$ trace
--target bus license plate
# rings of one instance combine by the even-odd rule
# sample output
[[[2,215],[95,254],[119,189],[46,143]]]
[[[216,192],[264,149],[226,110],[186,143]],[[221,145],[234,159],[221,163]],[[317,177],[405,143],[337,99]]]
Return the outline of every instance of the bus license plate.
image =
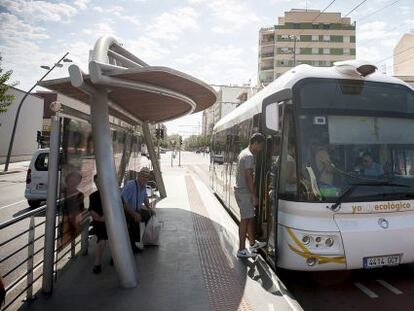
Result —
[[[400,264],[400,255],[390,255],[386,256],[366,257],[363,258],[363,262],[364,268],[374,268],[386,266],[396,266]]]

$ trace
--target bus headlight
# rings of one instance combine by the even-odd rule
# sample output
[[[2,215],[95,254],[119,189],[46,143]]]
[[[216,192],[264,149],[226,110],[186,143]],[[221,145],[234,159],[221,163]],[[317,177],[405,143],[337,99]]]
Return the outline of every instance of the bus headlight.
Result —
[[[308,266],[313,266],[317,263],[317,259],[313,257],[310,257],[306,259],[306,262]]]
[[[325,245],[328,247],[332,247],[334,243],[334,239],[332,237],[328,237],[325,241]]]
[[[306,250],[312,253],[319,255],[328,255],[339,256],[344,254],[343,246],[341,237],[339,232],[334,232],[308,231],[296,229],[288,228],[288,234],[291,238],[291,244],[289,244],[299,250],[305,248]]]
[[[305,235],[302,237],[302,241],[304,245],[309,245],[311,241],[311,237],[309,235]]]

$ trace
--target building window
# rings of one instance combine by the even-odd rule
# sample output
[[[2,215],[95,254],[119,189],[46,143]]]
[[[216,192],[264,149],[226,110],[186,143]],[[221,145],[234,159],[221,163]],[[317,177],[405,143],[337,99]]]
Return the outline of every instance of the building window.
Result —
[[[323,50],[323,54],[328,55],[326,54],[330,54],[330,49],[328,48],[324,48]]]
[[[330,41],[330,35],[323,35],[323,41]]]
[[[318,67],[319,65],[319,61],[315,61],[313,62],[313,66],[314,66]]]
[[[319,41],[319,36],[317,35],[312,35],[312,41]]]
[[[346,55],[350,55],[350,49],[348,48],[344,48],[343,50],[343,54]]]
[[[330,27],[330,25],[328,24],[323,24],[323,29],[329,29]]]
[[[319,52],[319,48],[312,48],[312,54],[318,54]]]
[[[281,39],[284,40],[289,40],[289,35],[281,35]]]
[[[274,40],[274,35],[272,34],[264,34],[262,38],[262,43],[266,43],[273,42]]]
[[[343,38],[343,42],[346,43],[350,43],[350,36],[344,36]]]
[[[285,47],[281,48],[281,53],[286,54],[287,54],[291,52],[289,48]]]

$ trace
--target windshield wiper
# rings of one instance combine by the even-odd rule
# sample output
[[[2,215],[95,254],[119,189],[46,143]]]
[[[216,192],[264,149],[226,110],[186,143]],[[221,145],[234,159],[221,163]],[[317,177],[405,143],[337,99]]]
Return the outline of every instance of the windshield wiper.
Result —
[[[407,188],[411,187],[409,185],[394,183],[387,181],[374,181],[370,182],[356,183],[351,183],[349,188],[341,195],[339,196],[335,202],[331,206],[327,206],[327,208],[335,212],[339,210],[341,204],[345,199],[349,197],[352,192],[358,187],[369,186],[390,186]]]

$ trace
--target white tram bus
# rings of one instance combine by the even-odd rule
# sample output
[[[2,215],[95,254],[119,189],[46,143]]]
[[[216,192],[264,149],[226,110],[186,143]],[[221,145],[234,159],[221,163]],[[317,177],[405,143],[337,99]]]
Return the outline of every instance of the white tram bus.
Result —
[[[210,183],[213,190],[233,216],[239,219],[239,212],[234,193],[237,159],[238,153],[248,145],[249,136],[258,130],[267,136],[266,148],[256,158],[255,183],[260,203],[256,211],[258,234],[268,242],[265,254],[274,267],[296,270],[341,270],[393,266],[414,262],[414,89],[402,81],[376,72],[376,67],[366,62],[356,61],[336,62],[333,67],[323,68],[300,65],[281,76],[257,94],[220,120],[214,127],[211,146]]]

